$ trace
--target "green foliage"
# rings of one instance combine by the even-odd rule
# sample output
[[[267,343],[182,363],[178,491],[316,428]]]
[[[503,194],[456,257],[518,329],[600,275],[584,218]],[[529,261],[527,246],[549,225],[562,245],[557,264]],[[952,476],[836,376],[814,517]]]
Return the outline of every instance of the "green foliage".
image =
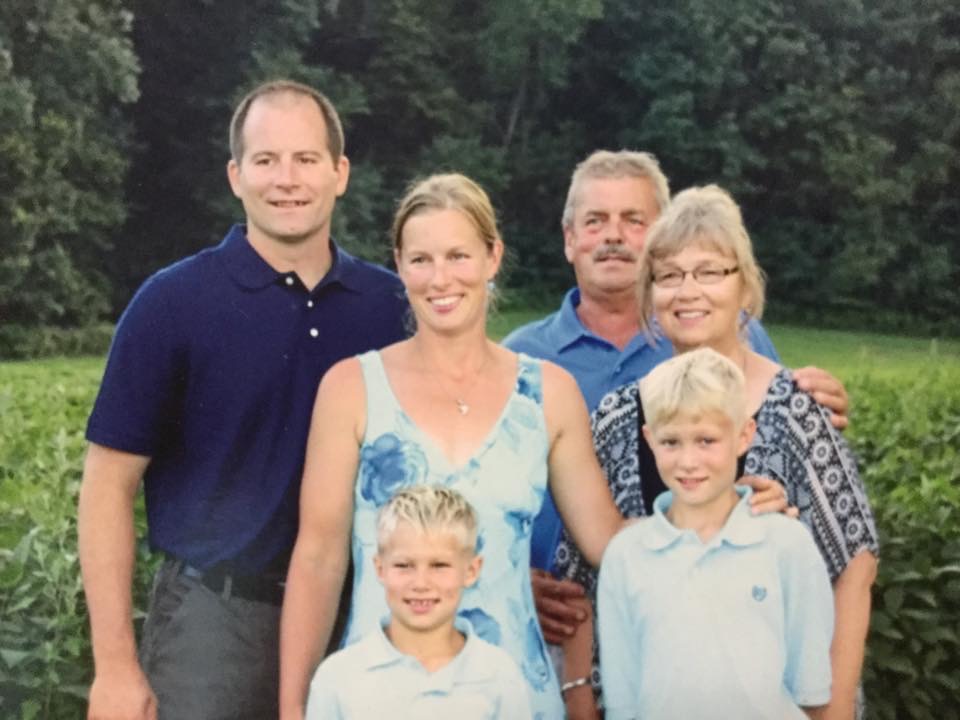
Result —
[[[665,0],[499,0],[438,3],[431,0],[257,0],[240,4],[217,0],[53,0],[41,3],[12,0],[0,8],[0,301],[0,317],[22,324],[82,325],[119,311],[143,278],[160,267],[217,241],[243,212],[224,180],[227,126],[233,105],[256,81],[283,75],[306,81],[324,90],[340,108],[355,173],[334,220],[335,237],[356,253],[381,262],[390,257],[385,235],[396,200],[413,178],[442,170],[462,171],[484,184],[495,202],[512,262],[501,284],[553,293],[572,281],[560,248],[559,216],[570,172],[595,147],[631,147],[654,151],[677,188],[718,181],[739,199],[769,282],[771,306],[784,321],[960,335],[960,30],[960,10],[954,0],[895,1]],[[128,160],[133,164],[124,194],[122,183]]]
[[[27,363],[0,364],[0,518],[4,518],[0,527],[0,718],[38,718],[72,720],[83,716],[86,694],[92,674],[86,612],[79,573],[76,542],[76,505],[84,448],[83,430],[102,371],[102,361],[76,360]],[[137,579],[137,606],[142,608],[152,566],[145,549],[141,547]]]
[[[864,679],[872,717],[888,720],[956,720],[960,715],[956,700],[960,693],[960,565],[960,393],[960,368],[931,366],[911,378],[862,376],[848,385],[855,402],[850,437],[860,460],[861,473],[872,499],[881,536],[881,559],[875,594]]]
[[[129,36],[131,17],[120,0],[103,0],[94,3],[66,0],[39,3],[11,0],[0,5],[0,195],[0,316],[7,322],[73,325],[100,319],[109,308],[107,282],[101,273],[103,256],[113,232],[124,220],[126,209],[123,195],[128,127],[116,108],[136,100],[138,65]]]
[[[864,678],[872,717],[885,719],[956,719],[957,669],[960,662],[960,474],[960,358],[917,350],[918,342],[880,336],[827,334],[825,355],[809,331],[778,326],[773,333],[789,362],[817,362],[843,374],[853,399],[852,424],[847,434],[857,453],[881,532],[881,557]],[[84,444],[81,433],[103,368],[100,359],[0,364],[0,580],[0,718],[74,718],[82,716],[82,697],[92,672],[75,541],[76,498]],[[491,332],[501,335],[541,314],[517,308],[508,296],[505,308],[491,317]],[[142,546],[137,566],[136,607],[143,608],[153,564]],[[861,354],[856,363],[835,363]]]
[[[107,353],[115,327],[107,322],[75,328],[64,328],[56,326],[38,326],[6,325],[0,326],[0,359],[12,360],[58,356],[72,357],[83,356],[102,356]]]

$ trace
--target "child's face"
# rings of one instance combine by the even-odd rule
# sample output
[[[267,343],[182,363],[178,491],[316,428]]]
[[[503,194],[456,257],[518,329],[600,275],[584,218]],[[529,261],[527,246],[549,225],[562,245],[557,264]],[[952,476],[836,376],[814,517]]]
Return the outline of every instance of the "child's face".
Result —
[[[736,477],[738,456],[747,451],[756,424],[751,418],[739,430],[730,417],[721,412],[715,411],[695,416],[679,415],[654,428],[644,425],[644,434],[654,454],[657,466],[666,486],[673,492],[675,504],[705,509],[726,504],[729,499]]]
[[[385,589],[387,602],[392,614],[393,621],[412,631],[423,633],[453,622],[463,589],[473,584],[478,576],[482,559],[471,549],[465,549],[460,538],[454,533],[442,530],[425,532],[401,521],[390,537],[388,543],[374,559],[378,576]]]

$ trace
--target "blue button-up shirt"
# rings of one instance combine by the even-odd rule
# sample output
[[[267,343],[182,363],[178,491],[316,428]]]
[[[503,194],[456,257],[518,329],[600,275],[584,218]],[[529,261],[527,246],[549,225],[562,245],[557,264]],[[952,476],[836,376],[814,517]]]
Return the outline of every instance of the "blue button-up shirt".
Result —
[[[748,506],[749,488],[737,488],[741,497],[721,531],[704,543],[693,530],[679,530],[664,516],[673,499],[669,491],[655,499],[655,514],[625,529],[612,540],[603,557],[598,588],[598,616],[601,666],[607,720],[697,718],[701,720],[756,720],[806,718],[799,706],[818,706],[829,702],[831,685],[830,650],[833,628],[833,597],[825,565],[806,526],[776,513],[753,517]]]
[[[226,562],[234,572],[251,574],[284,565],[296,534],[299,487],[312,408],[320,378],[338,360],[403,339],[406,304],[398,277],[388,271],[356,259],[331,243],[332,265],[320,283],[309,292],[294,273],[280,273],[267,264],[248,242],[244,226],[233,227],[223,242],[156,273],[140,288],[118,323],[99,394],[87,427],[88,441],[151,458],[144,481],[150,545],[203,569]]]
[[[623,385],[640,379],[661,362],[673,356],[675,350],[667,339],[661,337],[652,342],[643,332],[639,333],[621,350],[607,340],[593,333],[584,326],[576,312],[580,299],[579,288],[572,288],[566,295],[559,310],[542,319],[517,328],[503,340],[503,344],[512,350],[554,362],[572,374],[585,398],[588,409],[592,412],[604,395]],[[547,493],[541,511],[534,521],[531,562],[534,567],[550,569],[562,527],[552,495]],[[755,351],[779,363],[779,358],[769,337],[759,322],[749,321],[748,326],[748,341]]]
[[[527,686],[517,665],[505,651],[477,637],[464,619],[456,618],[455,625],[466,637],[466,643],[458,655],[440,669],[430,672],[415,657],[402,654],[388,640],[381,625],[354,644],[332,655],[319,666],[311,683],[305,720],[361,720],[385,718],[402,720],[531,720],[531,707]]]

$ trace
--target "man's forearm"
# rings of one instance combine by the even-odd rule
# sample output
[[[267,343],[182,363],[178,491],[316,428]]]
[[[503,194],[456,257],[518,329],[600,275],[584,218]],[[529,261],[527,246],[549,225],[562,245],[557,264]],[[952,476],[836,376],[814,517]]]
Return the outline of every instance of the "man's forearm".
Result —
[[[79,557],[90,619],[94,661],[98,671],[112,665],[137,663],[136,646],[132,622],[132,582],[135,548],[133,505],[135,491],[107,477],[92,477],[87,471],[80,491],[78,525]]]

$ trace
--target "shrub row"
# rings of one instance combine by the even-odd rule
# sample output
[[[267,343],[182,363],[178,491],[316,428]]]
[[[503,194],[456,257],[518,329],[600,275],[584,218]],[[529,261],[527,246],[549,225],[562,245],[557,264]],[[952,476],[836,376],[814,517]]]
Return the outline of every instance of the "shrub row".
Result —
[[[855,403],[849,436],[861,459],[862,472],[872,498],[882,536],[882,552],[864,680],[872,718],[960,720],[958,671],[960,660],[960,370],[934,370],[925,375],[895,380],[861,377],[847,384]],[[92,673],[85,611],[77,561],[75,509],[84,447],[83,428],[102,366],[94,361],[50,362],[0,365],[0,583],[0,718],[82,718],[83,698]],[[147,549],[140,548],[135,604],[142,609],[151,571]]]
[[[871,495],[881,535],[881,560],[876,584],[864,681],[872,718],[895,720],[905,719],[960,720],[960,490],[960,371],[933,368],[912,378],[858,378],[847,385],[855,403],[849,439],[858,453],[862,475]]]
[[[0,326],[0,360],[14,360],[60,356],[67,357],[94,356],[104,356],[109,347],[114,329],[113,324],[101,323],[82,327],[73,327],[4,325]]]

